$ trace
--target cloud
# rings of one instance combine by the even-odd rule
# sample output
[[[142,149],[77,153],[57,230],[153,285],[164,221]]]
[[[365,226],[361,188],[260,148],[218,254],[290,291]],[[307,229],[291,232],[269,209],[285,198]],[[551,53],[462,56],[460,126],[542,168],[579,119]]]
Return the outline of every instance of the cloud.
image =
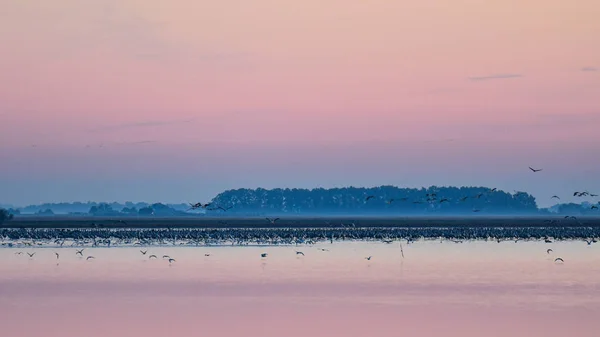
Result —
[[[581,68],[581,71],[586,72],[594,72],[598,71],[598,69],[594,67],[588,67],[590,66]]]
[[[174,125],[190,123],[194,121],[192,118],[188,120],[182,120],[160,121],[147,121],[143,122],[127,123],[115,125],[104,126],[91,129],[90,131],[94,132],[109,131],[117,131],[127,129],[139,128],[152,127],[157,127]]]
[[[520,74],[495,74],[493,75],[484,76],[472,77],[467,78],[472,81],[477,81],[492,80],[497,79],[516,78],[524,76]]]
[[[145,140],[143,141],[139,141],[125,142],[121,142],[115,143],[118,145],[139,145],[157,143],[157,141],[153,140]]]

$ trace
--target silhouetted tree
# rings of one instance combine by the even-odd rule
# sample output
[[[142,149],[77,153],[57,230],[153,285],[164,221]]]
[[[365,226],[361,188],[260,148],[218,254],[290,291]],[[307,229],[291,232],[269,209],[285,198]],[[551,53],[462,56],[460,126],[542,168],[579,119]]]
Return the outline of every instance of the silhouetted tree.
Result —
[[[50,209],[46,209],[44,210],[40,210],[35,213],[36,215],[45,216],[50,216],[54,215],[54,212]]]
[[[13,215],[12,213],[5,209],[0,209],[0,225],[6,221],[12,220],[14,216]]]
[[[141,208],[140,209],[138,212],[139,215],[146,216],[153,215],[154,213],[154,209],[150,206]]]
[[[88,213],[95,216],[110,216],[119,215],[119,212],[114,210],[111,205],[103,203],[96,206],[92,206],[89,211]]]
[[[267,190],[262,188],[229,190],[221,193],[212,200],[214,204],[226,207],[232,207],[229,213],[324,213],[333,214],[337,213],[396,214],[446,214],[471,213],[475,208],[483,213],[494,214],[508,213],[512,214],[525,213],[537,213],[538,209],[534,197],[526,193],[519,193],[513,194],[498,190],[492,192],[490,188],[482,187],[442,187],[434,186],[419,189],[390,186],[381,186],[370,188],[358,188],[354,187],[326,189],[318,188],[310,190],[306,189],[279,189]],[[367,196],[375,196],[367,201]]]

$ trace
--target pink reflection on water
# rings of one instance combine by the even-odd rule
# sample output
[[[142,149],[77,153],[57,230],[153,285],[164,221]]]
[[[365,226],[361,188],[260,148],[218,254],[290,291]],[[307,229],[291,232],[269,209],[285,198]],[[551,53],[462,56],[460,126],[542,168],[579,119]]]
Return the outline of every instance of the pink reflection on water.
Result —
[[[86,261],[69,248],[0,249],[0,311],[4,335],[11,336],[146,336],[199,335],[228,336],[398,336],[407,334],[421,336],[564,336],[577,332],[578,336],[597,336],[594,317],[600,314],[600,247],[579,242],[540,243],[486,242],[453,243],[419,242],[404,246],[405,259],[400,256],[398,243],[390,244],[349,242],[306,247],[150,247],[146,257],[134,248],[87,248],[83,254],[96,256],[96,260]],[[34,258],[13,254],[17,251],[37,251]],[[161,258],[165,253],[178,260],[172,265]],[[564,264],[553,263],[556,256],[566,259]],[[304,251],[305,257],[296,257],[295,249]],[[150,254],[158,254],[159,260],[147,260]],[[269,252],[269,258],[260,259],[261,252]],[[57,263],[54,250],[62,254]],[[327,247],[329,252],[320,251],[316,247]],[[552,246],[555,255],[545,253]],[[370,255],[374,256],[370,262],[363,258]]]

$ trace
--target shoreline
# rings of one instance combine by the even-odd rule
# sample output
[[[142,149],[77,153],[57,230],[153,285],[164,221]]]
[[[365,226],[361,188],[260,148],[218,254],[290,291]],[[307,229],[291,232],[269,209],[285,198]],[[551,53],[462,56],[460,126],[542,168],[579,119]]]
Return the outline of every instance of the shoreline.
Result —
[[[27,216],[18,216],[0,225],[0,229],[16,229],[20,228],[55,229],[97,228],[148,229],[172,228],[221,229],[246,228],[250,229],[269,228],[346,228],[350,227],[373,228],[425,228],[429,227],[444,228],[467,227],[480,228],[489,227],[504,228],[527,227],[600,227],[600,216],[581,216],[574,219],[561,216],[483,216],[329,216],[318,217],[296,216],[282,216],[274,223],[269,222],[265,217],[241,217],[233,216],[211,217],[80,217],[58,216],[47,217]]]

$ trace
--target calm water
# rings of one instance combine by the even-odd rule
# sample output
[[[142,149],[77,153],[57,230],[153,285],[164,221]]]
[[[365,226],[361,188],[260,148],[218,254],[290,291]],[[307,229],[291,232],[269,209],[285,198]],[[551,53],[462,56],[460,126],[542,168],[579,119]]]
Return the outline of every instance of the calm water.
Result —
[[[481,336],[600,336],[600,244],[590,246],[581,242],[561,242],[549,244],[537,242],[468,242],[460,244],[430,241],[403,245],[405,257],[401,256],[399,244],[352,242],[295,247],[149,247],[147,255],[142,255],[139,248],[86,248],[82,259],[70,248],[0,249],[0,313],[3,335],[14,337],[27,336],[128,336],[287,336]],[[169,265],[161,255],[169,255],[177,261]],[[563,257],[565,264],[554,263],[555,257]],[[157,254],[159,260],[148,260],[149,254]],[[26,252],[37,252],[33,258],[27,257]],[[295,250],[302,250],[306,256],[296,255]],[[264,259],[259,258],[263,251],[270,255]],[[96,256],[94,260],[84,260],[89,255]],[[61,255],[57,261],[54,251]]]

